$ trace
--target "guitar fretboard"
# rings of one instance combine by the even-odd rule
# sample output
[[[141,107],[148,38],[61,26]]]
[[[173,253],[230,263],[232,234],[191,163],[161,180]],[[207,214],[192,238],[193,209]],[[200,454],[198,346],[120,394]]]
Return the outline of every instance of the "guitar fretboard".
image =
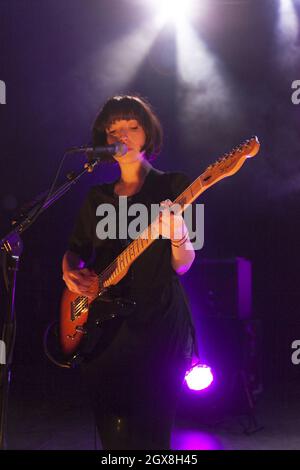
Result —
[[[247,157],[256,155],[259,149],[260,145],[257,137],[253,137],[234,149],[233,151],[227,154],[211,165],[173,201],[174,213],[180,214],[207,189],[218,181],[237,172],[243,164]],[[108,287],[112,284],[117,283],[127,272],[130,266],[159,236],[159,226],[156,218],[142,233],[125,248],[121,253],[99,276],[99,286]]]
[[[107,287],[113,283],[115,279],[127,271],[131,265],[159,236],[157,223],[154,221],[134,240],[127,246],[99,276],[100,285]],[[177,204],[178,209],[174,212],[178,214],[182,213],[204,190],[205,185],[202,180],[202,175],[201,175],[189,186],[173,201],[173,205]]]

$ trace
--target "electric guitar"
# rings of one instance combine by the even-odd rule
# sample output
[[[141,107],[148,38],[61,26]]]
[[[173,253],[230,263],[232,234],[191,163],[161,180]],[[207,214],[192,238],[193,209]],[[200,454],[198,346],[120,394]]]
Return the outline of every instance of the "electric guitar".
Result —
[[[63,293],[61,301],[59,334],[62,353],[69,362],[76,359],[80,353],[83,337],[87,341],[92,330],[96,330],[109,320],[120,318],[131,313],[134,307],[134,302],[111,294],[116,286],[126,274],[132,264],[159,236],[159,226],[155,220],[113,260],[111,264],[98,275],[99,289],[96,299],[90,302],[87,297],[79,296],[66,288]],[[253,137],[232,150],[229,154],[226,154],[212,164],[172,202],[177,208],[176,214],[181,213],[208,188],[227,176],[235,174],[242,166],[247,158],[255,156],[258,152],[260,145],[257,137]],[[89,346],[90,350],[96,343],[97,339]]]

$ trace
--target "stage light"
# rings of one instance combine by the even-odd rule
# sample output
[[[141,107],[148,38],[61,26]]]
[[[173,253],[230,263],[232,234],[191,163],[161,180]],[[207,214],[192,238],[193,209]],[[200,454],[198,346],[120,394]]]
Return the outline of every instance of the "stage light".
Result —
[[[158,34],[160,29],[158,25],[149,24],[148,21],[137,26],[137,28],[133,29],[127,34],[121,37],[117,37],[114,41],[102,47],[100,52],[95,53],[93,57],[89,59],[90,62],[96,70],[94,78],[98,85],[102,93],[111,94],[120,89],[125,89],[133,79],[143,61],[149,52]]]
[[[212,383],[214,379],[211,368],[204,364],[200,364],[198,363],[188,370],[185,377],[185,382],[190,390],[199,391],[203,390],[209,387]]]
[[[279,22],[278,27],[279,33],[281,37],[280,39],[285,42],[294,42],[297,38],[299,30],[299,24],[295,5],[293,0],[280,0],[279,9]]]
[[[193,14],[193,8],[195,4],[195,0],[152,0],[157,11],[157,21],[162,25],[168,22],[171,22],[177,24],[181,22],[182,20],[187,18]]]
[[[181,111],[178,117],[183,132],[182,134],[183,144],[198,143],[199,122],[205,125],[207,115],[213,116],[218,121],[221,116],[225,119],[229,126],[231,122],[236,122],[240,114],[240,110],[237,106],[236,96],[232,93],[232,88],[229,75],[227,76],[226,71],[220,59],[208,46],[195,27],[188,21],[182,21],[176,28],[176,49],[177,77],[178,89],[177,96],[178,106]]]

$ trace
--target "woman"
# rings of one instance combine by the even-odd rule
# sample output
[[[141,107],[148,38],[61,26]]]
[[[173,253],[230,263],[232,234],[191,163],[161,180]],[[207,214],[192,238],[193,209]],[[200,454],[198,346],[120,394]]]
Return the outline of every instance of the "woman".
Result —
[[[178,276],[189,270],[195,255],[183,217],[169,213],[168,206],[189,184],[188,178],[180,173],[162,172],[151,166],[150,159],[159,153],[162,142],[162,131],[158,118],[144,98],[126,95],[110,98],[99,113],[94,123],[93,138],[95,146],[120,142],[126,145],[128,152],[122,156],[106,157],[119,164],[120,176],[118,180],[108,184],[102,184],[91,189],[82,207],[63,260],[63,277],[68,288],[75,293],[94,299],[98,290],[96,273],[101,272],[124,248],[132,240],[116,239],[98,239],[96,232],[97,221],[96,210],[99,205],[109,203],[119,210],[119,196],[127,196],[128,209],[133,203],[143,203],[149,210],[151,205],[161,203],[164,213],[160,218],[160,237],[133,263],[124,279],[119,284],[120,292],[135,301],[136,305],[131,315],[115,323],[113,335],[107,330],[103,335],[110,340],[99,351],[96,347],[82,367],[83,375],[89,389],[103,449],[169,449],[171,432],[179,392],[187,369],[190,365],[193,348],[194,336],[190,313]]]

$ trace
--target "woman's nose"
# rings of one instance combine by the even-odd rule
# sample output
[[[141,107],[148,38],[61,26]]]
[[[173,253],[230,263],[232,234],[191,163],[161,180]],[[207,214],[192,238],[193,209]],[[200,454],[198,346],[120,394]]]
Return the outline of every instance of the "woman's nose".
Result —
[[[119,131],[119,136],[118,134],[119,139],[125,140],[124,141],[128,139],[128,131],[125,129]]]

